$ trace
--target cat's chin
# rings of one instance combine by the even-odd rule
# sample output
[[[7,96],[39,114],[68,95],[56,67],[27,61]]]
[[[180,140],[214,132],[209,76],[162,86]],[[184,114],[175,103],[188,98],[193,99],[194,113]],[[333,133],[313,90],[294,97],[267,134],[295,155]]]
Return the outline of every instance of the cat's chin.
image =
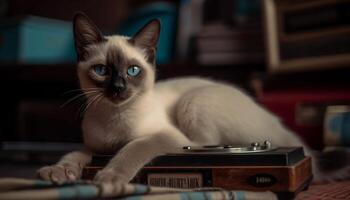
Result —
[[[125,105],[129,102],[129,98],[127,99],[113,99],[109,98],[109,100],[110,104],[114,107],[120,107]]]
[[[115,107],[121,107],[126,105],[133,101],[135,95],[133,95],[126,97],[121,97],[123,96],[115,98],[111,97],[108,98],[109,102]]]
[[[128,100],[128,99],[113,98],[108,98],[109,102],[114,105],[117,106],[125,104],[125,102],[129,101]]]

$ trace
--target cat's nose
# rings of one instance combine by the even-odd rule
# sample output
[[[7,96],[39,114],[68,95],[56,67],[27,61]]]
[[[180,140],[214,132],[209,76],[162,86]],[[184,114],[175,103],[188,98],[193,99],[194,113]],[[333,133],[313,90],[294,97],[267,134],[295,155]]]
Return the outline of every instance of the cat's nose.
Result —
[[[125,83],[123,82],[125,81],[119,80],[121,81],[117,81],[113,84],[112,88],[114,92],[118,94],[124,91],[125,91],[126,87]]]

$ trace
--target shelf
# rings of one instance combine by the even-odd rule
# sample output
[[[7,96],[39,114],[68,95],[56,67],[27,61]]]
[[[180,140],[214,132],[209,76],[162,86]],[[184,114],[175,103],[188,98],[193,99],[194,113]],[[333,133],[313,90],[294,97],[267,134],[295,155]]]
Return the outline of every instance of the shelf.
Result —
[[[345,68],[331,69],[318,70],[320,71],[297,72],[285,74],[268,74],[262,77],[263,84],[264,86],[264,90],[280,90],[297,88],[298,89],[335,89],[333,88],[340,89],[350,89],[350,77],[349,79],[350,72],[350,68],[349,67]]]

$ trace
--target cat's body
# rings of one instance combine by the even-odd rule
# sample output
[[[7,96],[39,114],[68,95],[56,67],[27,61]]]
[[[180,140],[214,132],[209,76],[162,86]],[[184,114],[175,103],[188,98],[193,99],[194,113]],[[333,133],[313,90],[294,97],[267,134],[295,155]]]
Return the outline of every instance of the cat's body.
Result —
[[[133,38],[118,36],[102,37],[95,26],[83,15],[79,14],[75,20],[75,33],[77,50],[79,59],[78,72],[81,87],[91,103],[86,112],[82,124],[84,141],[87,151],[73,152],[66,155],[55,165],[45,167],[39,170],[39,174],[42,178],[60,182],[67,180],[77,180],[81,175],[82,167],[91,161],[92,153],[112,153],[116,154],[105,168],[96,175],[95,181],[130,181],[142,166],[158,155],[180,151],[183,146],[191,145],[236,144],[248,144],[252,142],[268,140],[277,146],[303,146],[308,155],[313,156],[307,146],[294,134],[284,127],[276,117],[261,107],[239,89],[231,85],[215,81],[195,77],[172,79],[155,83],[155,68],[154,64],[155,50],[159,32],[159,22],[153,21],[147,25]],[[317,179],[319,175],[316,167],[314,172]]]
[[[115,108],[112,106],[99,104],[99,107],[93,107],[86,113],[83,124],[83,132],[85,143],[89,148],[99,152],[114,152],[122,145],[139,137],[143,137],[160,132],[167,129],[177,129],[179,133],[183,135],[188,139],[188,143],[181,144],[184,146],[194,142],[201,145],[226,144],[248,144],[253,141],[263,141],[269,139],[274,143],[285,146],[302,145],[301,141],[280,124],[277,118],[257,105],[246,95],[235,87],[205,79],[192,77],[190,78],[182,78],[163,81],[156,84],[154,90],[147,94],[132,106],[124,109]],[[96,132],[102,132],[98,136]]]

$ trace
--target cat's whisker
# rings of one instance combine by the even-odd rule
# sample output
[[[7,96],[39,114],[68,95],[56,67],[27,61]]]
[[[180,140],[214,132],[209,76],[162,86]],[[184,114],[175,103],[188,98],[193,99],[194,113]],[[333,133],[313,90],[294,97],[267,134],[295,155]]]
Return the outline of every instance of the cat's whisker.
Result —
[[[82,103],[79,108],[77,114],[80,118],[81,117],[84,115],[82,113],[86,106],[87,106],[89,99],[88,99]]]
[[[77,95],[68,100],[59,107],[62,108],[69,104],[70,103],[76,100],[77,100],[85,95],[86,94],[81,94]]]
[[[81,89],[82,88],[78,89],[69,90],[63,93],[62,95],[64,95],[75,92],[79,92],[90,91],[97,90],[95,91],[100,90],[102,89],[100,88],[87,88]]]
[[[96,99],[97,100],[93,100],[95,101],[94,104],[96,107],[96,103],[97,103],[99,99],[103,98],[103,95],[105,94],[102,93],[98,95]]]
[[[91,99],[90,103],[89,101],[83,112],[84,114],[86,112],[88,108],[92,105],[95,100],[98,99],[98,98],[100,94],[96,95],[95,95],[93,99]]]
[[[95,93],[99,93],[99,91],[91,91],[87,92],[84,93],[80,94],[79,94],[66,101],[65,103],[60,106],[62,108],[72,102],[79,99],[80,98],[85,96],[89,97],[88,96],[93,94]]]
[[[83,107],[87,106],[86,105],[85,101],[84,103],[82,103],[77,112],[77,117],[82,117],[82,114],[81,114]]]
[[[96,91],[100,92],[104,90],[100,88],[96,88],[94,89],[85,89],[81,91],[84,93],[92,91]]]
[[[101,96],[103,96],[103,93],[98,94],[96,93],[94,94],[89,96],[86,102],[83,103],[80,107],[78,112],[80,117],[82,117],[91,105],[92,104]]]
[[[103,98],[103,94],[100,94],[95,102],[93,106],[96,107],[96,106]]]

